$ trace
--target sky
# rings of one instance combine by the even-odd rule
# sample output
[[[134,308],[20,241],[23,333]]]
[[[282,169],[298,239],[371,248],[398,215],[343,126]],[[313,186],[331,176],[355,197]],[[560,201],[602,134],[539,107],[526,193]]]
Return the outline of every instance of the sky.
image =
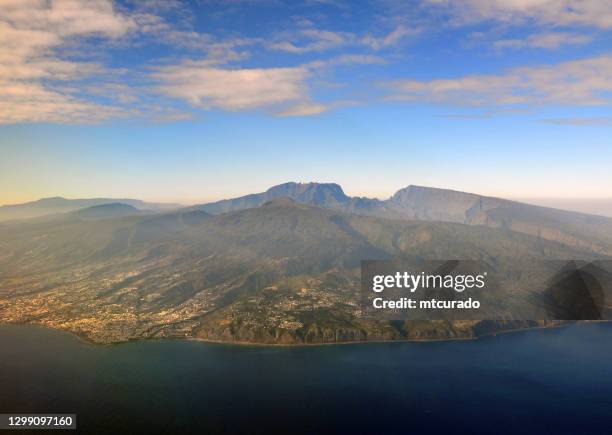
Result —
[[[51,196],[77,197],[127,197],[189,204],[253,193],[286,181],[337,182],[349,195],[386,197],[410,183],[512,198],[612,198],[612,2],[597,0],[371,0],[367,1],[311,0],[302,2],[279,0],[120,0],[0,0],[0,204],[18,203]]]

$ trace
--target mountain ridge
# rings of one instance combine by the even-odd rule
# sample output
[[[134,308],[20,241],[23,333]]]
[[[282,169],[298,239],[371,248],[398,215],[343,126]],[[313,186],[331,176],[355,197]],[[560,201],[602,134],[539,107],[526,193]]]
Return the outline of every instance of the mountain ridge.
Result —
[[[519,204],[527,206],[560,211],[580,215],[598,217],[612,221],[610,217],[576,211],[538,205],[514,200],[451,189],[425,186],[412,184],[400,189],[388,198],[384,200],[360,196],[348,196],[338,183],[300,182],[287,182],[270,187],[265,192],[244,195],[239,197],[192,205],[185,208],[192,209],[201,209],[212,214],[258,207],[275,198],[288,197],[297,202],[306,203],[331,208],[329,201],[323,199],[327,196],[333,196],[335,200],[331,203],[339,203],[345,206],[354,204],[381,205],[402,204],[409,197],[416,197],[419,192],[423,193],[460,197],[467,202],[471,200],[472,204],[478,200],[488,201],[489,207],[493,204]]]
[[[337,183],[306,183],[288,182],[271,187],[263,192],[178,209],[181,213],[200,212],[216,215],[253,208],[258,208],[269,202],[284,198],[290,198],[298,204],[307,204],[335,211],[390,219],[461,223],[465,225],[506,229],[606,255],[612,255],[612,218],[533,205],[505,199],[454,190],[413,185],[401,189],[386,200],[373,198],[348,196]],[[51,197],[20,205],[0,207],[0,221],[10,219],[11,207],[16,207],[16,213],[20,213],[20,208],[30,208],[26,213],[30,217],[68,212],[93,206],[120,202],[142,210],[167,211],[173,204],[146,203],[139,200],[114,200],[106,198],[71,200],[60,197]],[[181,227],[179,221],[172,224]]]
[[[97,205],[77,210],[71,213],[80,217],[91,218],[107,218],[125,216],[139,214],[141,211],[130,205],[119,202]]]
[[[178,204],[168,203],[152,203],[143,201],[138,199],[122,198],[85,198],[69,199],[59,196],[43,198],[25,203],[4,205],[0,206],[0,222],[9,220],[35,218],[54,214],[67,213],[90,207],[115,203],[122,203],[133,207],[139,210],[154,211],[160,211],[169,210],[182,207]]]
[[[187,210],[201,210],[213,214],[218,214],[258,207],[271,200],[282,197],[288,197],[299,203],[312,204],[323,208],[356,214],[404,220],[419,220],[458,223],[496,228],[502,228],[535,236],[552,241],[559,241],[572,246],[592,250],[607,255],[612,254],[612,218],[538,206],[500,198],[453,190],[414,185],[399,190],[387,200],[361,197],[351,197],[345,194],[341,187],[334,183],[300,183],[290,182],[274,186],[264,192],[210,203],[191,206]]]

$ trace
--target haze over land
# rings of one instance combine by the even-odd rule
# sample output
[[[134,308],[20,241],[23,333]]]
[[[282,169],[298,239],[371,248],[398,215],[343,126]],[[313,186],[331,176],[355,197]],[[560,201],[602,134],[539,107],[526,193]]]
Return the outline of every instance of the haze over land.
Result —
[[[148,203],[140,200],[128,199],[99,198],[87,199],[67,199],[60,197],[54,197],[52,198],[45,198],[27,203],[7,205],[0,206],[0,222],[6,220],[32,218],[53,214],[64,213],[81,209],[114,203],[132,207],[144,211],[157,211],[178,208],[179,204],[163,203]]]
[[[517,198],[517,200],[531,204],[585,213],[590,214],[612,217],[612,198],[523,198],[525,199]]]

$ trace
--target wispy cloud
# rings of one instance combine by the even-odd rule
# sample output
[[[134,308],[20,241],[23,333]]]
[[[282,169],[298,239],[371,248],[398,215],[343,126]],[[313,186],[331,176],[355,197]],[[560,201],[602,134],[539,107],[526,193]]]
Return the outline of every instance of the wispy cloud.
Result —
[[[387,34],[382,36],[377,36],[370,34],[363,37],[360,41],[364,44],[375,50],[378,50],[399,44],[405,37],[414,36],[420,33],[421,29],[414,27],[408,27],[405,25],[398,25],[396,28]]]
[[[307,88],[305,81],[309,71],[304,67],[282,68],[239,68],[231,69],[213,67],[207,61],[186,61],[181,64],[161,67],[152,76],[162,83],[157,87],[158,91],[166,95],[184,100],[194,107],[208,109],[215,108],[227,110],[247,110],[278,105],[286,103],[300,101],[308,99]]]
[[[52,86],[52,82],[74,80],[102,69],[100,65],[65,60],[58,57],[56,50],[72,38],[97,36],[107,38],[118,38],[132,30],[136,24],[132,19],[115,11],[111,2],[104,0],[83,1],[71,0],[50,2],[39,0],[5,0],[0,9],[0,123],[39,122],[82,122],[87,119],[95,121],[118,114],[119,108],[107,107],[83,99],[74,93],[62,91]]]
[[[312,27],[312,23],[309,23],[309,27],[293,32],[284,32],[278,35],[275,41],[266,44],[267,49],[287,52],[297,54],[326,51],[348,46],[357,47],[363,47],[372,50],[380,50],[398,45],[401,41],[407,37],[416,35],[420,33],[420,29],[403,25],[398,25],[387,33],[378,34],[368,33],[364,35],[348,32],[341,32],[318,29]]]
[[[592,37],[588,35],[568,32],[556,32],[552,31],[550,32],[536,33],[520,39],[519,38],[498,40],[494,42],[494,47],[500,49],[512,48],[513,49],[523,48],[556,49],[562,46],[569,45],[582,45],[587,44],[592,41]]]
[[[183,101],[193,108],[238,111],[265,108],[283,116],[307,116],[323,113],[334,105],[313,101],[307,80],[310,76],[326,74],[338,65],[377,64],[386,62],[382,57],[369,54],[346,52],[300,65],[287,67],[245,67],[240,65],[252,56],[254,51],[268,50],[283,51],[296,54],[317,53],[349,45],[376,48],[394,45],[407,33],[402,28],[381,37],[365,39],[348,32],[337,32],[315,28],[311,22],[298,30],[268,40],[244,36],[236,33],[224,37],[194,30],[188,12],[182,4],[175,2],[132,2],[130,8],[119,8],[110,0],[68,0],[57,2],[42,0],[6,0],[0,13],[0,123],[39,122],[68,123],[97,122],[116,117],[141,117],[153,119],[182,119],[190,115],[173,107],[173,101]],[[153,41],[170,49],[171,58],[150,61],[149,65],[132,65],[124,71],[114,71],[103,63],[101,55],[98,62],[77,60],[64,54],[64,49],[76,47],[85,52],[89,40],[94,37],[98,47],[132,49]],[[150,72],[150,63],[159,65]],[[111,45],[99,45],[104,41],[111,41]]]
[[[335,72],[363,65],[387,64],[401,58],[400,48],[409,40],[427,29],[436,13],[417,19],[416,15],[426,10],[441,10],[461,24],[492,20],[507,23],[533,22],[539,25],[525,38],[503,38],[504,31],[486,39],[499,49],[541,48],[548,49],[590,43],[592,38],[576,26],[612,28],[612,2],[549,0],[422,0],[405,14],[392,14],[382,7],[367,31],[336,23],[321,14],[321,24],[313,16],[289,15],[294,27],[281,32],[271,29],[268,35],[255,31],[251,33],[233,28],[218,30],[214,25],[205,31],[196,27],[192,6],[180,1],[124,1],[116,4],[111,0],[2,0],[0,11],[0,123],[45,122],[63,123],[98,122],[117,117],[160,119],[186,119],[201,109],[217,109],[230,111],[265,110],[280,116],[313,116],[340,106],[333,99],[357,99],[355,90],[378,69],[371,67],[343,82],[346,90],[320,97],[321,84],[333,81]],[[428,80],[397,80],[386,83],[389,99],[491,107],[548,104],[612,104],[612,55],[547,66],[516,68],[497,74],[474,75]],[[131,53],[119,59],[122,68],[111,66],[114,53],[124,56],[126,50]],[[148,47],[133,61],[127,57],[139,47]],[[347,1],[342,8],[344,19],[353,8]],[[390,67],[386,77],[397,77]],[[590,29],[591,35],[604,34]]]
[[[195,108],[208,109],[219,109],[233,111],[242,111],[266,108],[281,116],[310,116],[320,114],[338,106],[335,102],[325,104],[312,100],[309,79],[319,78],[340,65],[367,64],[380,64],[385,62],[384,58],[372,55],[352,54],[344,54],[322,60],[318,60],[291,67],[249,68],[232,67],[231,65],[222,65],[208,59],[187,60],[178,64],[159,66],[151,76],[158,83],[155,90],[169,97],[178,98]]]
[[[560,63],[555,65],[516,68],[497,75],[469,75],[457,78],[426,80],[399,80],[384,84],[391,92],[387,98],[411,101],[423,101],[453,105],[493,106],[562,104],[569,105],[612,105],[612,56],[597,57]]]
[[[278,112],[279,116],[287,117],[292,116],[311,116],[320,114],[330,109],[330,107],[324,104],[312,102],[306,102],[293,106],[292,106]]]
[[[286,38],[289,40],[282,40],[273,42],[267,45],[268,49],[283,51],[298,54],[323,51],[340,47],[353,42],[356,37],[350,33],[336,32],[309,28],[300,30],[294,34],[285,36],[280,38]]]
[[[327,58],[323,60],[318,60],[307,63],[304,66],[314,71],[319,71],[345,65],[368,65],[383,64],[388,63],[386,59],[380,56],[363,54],[343,54],[336,56]]]
[[[233,62],[246,59],[251,56],[249,48],[263,43],[263,39],[236,36],[222,39],[212,34],[193,30],[191,23],[183,19],[172,23],[162,16],[148,12],[152,8],[147,8],[133,15],[134,21],[136,22],[139,34],[143,39],[154,38],[156,42],[174,50],[188,50],[198,53],[204,53],[207,59],[221,63]]]
[[[612,28],[612,2],[603,0],[425,0],[425,4],[443,7],[454,15],[456,23],[471,23],[486,20],[494,20],[506,23],[523,23],[529,20],[539,23],[557,26],[579,25],[607,29]]]
[[[540,122],[550,124],[559,125],[582,126],[612,126],[612,117],[579,117],[577,118],[557,118],[541,119]]]

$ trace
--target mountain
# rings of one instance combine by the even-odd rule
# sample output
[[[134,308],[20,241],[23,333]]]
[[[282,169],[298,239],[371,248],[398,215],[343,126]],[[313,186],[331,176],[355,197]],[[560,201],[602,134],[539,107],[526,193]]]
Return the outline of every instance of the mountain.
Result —
[[[332,183],[300,183],[290,182],[272,187],[265,192],[256,194],[252,194],[233,199],[223,200],[207,204],[193,206],[191,209],[196,209],[205,211],[212,214],[218,214],[245,209],[258,207],[265,203],[278,198],[288,197],[297,202],[315,205],[328,208],[342,208],[346,204],[350,202],[351,198],[345,195],[342,189],[339,185]]]
[[[121,203],[108,203],[94,206],[71,212],[80,217],[87,218],[107,218],[139,214],[140,212],[138,209],[130,205]]]
[[[475,194],[456,191],[418,186],[409,186],[398,191],[386,202],[390,208],[395,210],[405,217],[411,219],[468,223],[471,212],[475,207],[480,207],[481,202],[486,201],[486,209],[495,208],[503,204],[504,200],[485,197]]]
[[[339,185],[322,183],[286,183],[270,188],[265,192],[208,204],[193,206],[190,210],[203,210],[212,214],[217,214],[261,206],[265,202],[275,198],[288,197],[300,203],[310,204],[329,209],[351,213],[395,219],[452,222],[497,228],[504,228],[576,247],[589,249],[602,254],[612,255],[612,218],[547,208],[503,199],[445,189],[416,186],[410,186],[400,190],[387,200],[383,200],[347,196]]]
[[[0,206],[0,222],[15,219],[22,219],[38,217],[53,214],[71,212],[77,210],[100,205],[116,203],[120,203],[128,205],[140,210],[168,210],[180,207],[178,204],[154,203],[148,203],[140,200],[132,199],[97,198],[87,199],[68,199],[60,197],[54,197],[50,198],[44,198],[36,201],[20,204]]]
[[[401,213],[404,218],[454,222],[507,229],[566,244],[570,246],[589,249],[602,254],[611,255],[612,233],[612,219],[610,218],[531,205],[497,198],[449,190],[415,186],[411,186],[399,191],[389,200],[393,209]]]
[[[505,329],[543,325],[539,322],[448,322],[393,322],[363,318],[359,308],[359,267],[361,259],[436,259],[453,258],[482,260],[494,265],[501,277],[515,283],[516,301],[537,296],[523,290],[522,283],[542,275],[541,260],[603,258],[587,247],[576,247],[503,228],[476,227],[459,223],[384,218],[332,210],[281,197],[267,201],[259,207],[229,212],[214,216],[200,210],[184,210],[165,213],[142,213],[105,219],[87,219],[72,213],[37,219],[0,223],[0,322],[31,323],[72,331],[93,341],[105,343],[156,337],[193,337],[207,340],[283,344],[430,338],[465,338]],[[310,189],[295,189],[311,198],[322,198]]]

